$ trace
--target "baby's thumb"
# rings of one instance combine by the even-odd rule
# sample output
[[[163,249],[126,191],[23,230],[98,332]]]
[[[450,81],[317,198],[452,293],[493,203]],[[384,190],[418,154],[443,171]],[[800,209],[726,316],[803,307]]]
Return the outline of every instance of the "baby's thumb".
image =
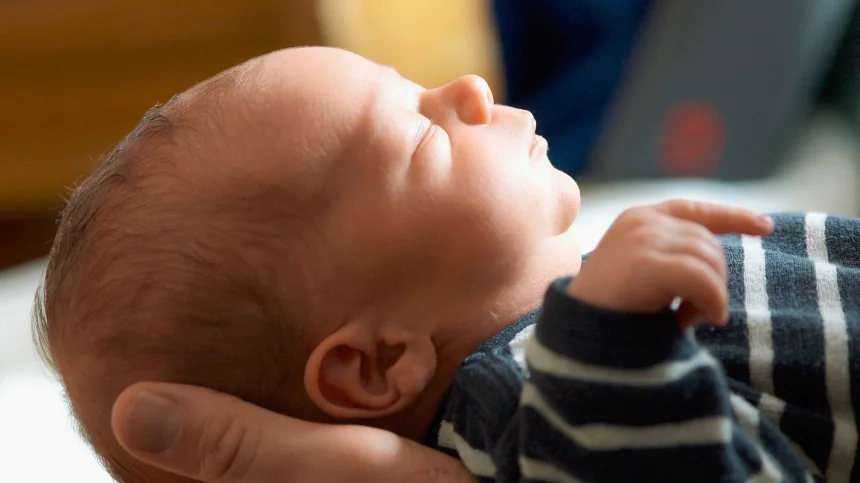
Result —
[[[115,402],[112,414],[112,428],[117,439],[126,451],[138,460],[174,474],[188,477],[207,483],[267,483],[273,480],[258,467],[263,436],[260,413],[265,415],[266,411],[248,404],[234,397],[199,387],[165,383],[139,383],[127,388]]]

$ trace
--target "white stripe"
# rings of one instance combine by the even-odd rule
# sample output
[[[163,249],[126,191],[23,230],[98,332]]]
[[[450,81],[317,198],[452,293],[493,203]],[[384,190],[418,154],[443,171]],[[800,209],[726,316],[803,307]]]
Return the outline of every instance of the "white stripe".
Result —
[[[581,481],[562,470],[548,463],[528,458],[524,456],[520,456],[518,460],[521,472],[524,477],[530,480],[539,481],[544,481],[556,483],[581,483]]]
[[[786,405],[785,401],[767,393],[761,393],[758,406],[761,413],[779,429]],[[804,462],[807,468],[811,471],[820,476],[821,472],[817,465],[808,457],[803,449],[793,441],[789,440],[789,444]]]
[[[765,454],[762,454],[762,468],[760,472],[754,475],[747,480],[748,483],[776,483],[784,481],[782,473],[770,457]]]
[[[785,402],[782,400],[768,393],[761,393],[759,401],[759,409],[772,423],[778,427],[781,425],[781,420],[785,407]]]
[[[759,424],[760,420],[758,411],[742,397],[732,394],[730,397],[730,403],[740,428],[746,433],[755,444],[755,448],[762,461],[762,467],[760,472],[746,480],[750,483],[756,483],[777,482],[782,481],[783,475],[768,452],[762,447],[759,434]]]
[[[732,394],[730,398],[731,405],[736,418],[741,429],[746,433],[760,446],[761,444],[759,431],[760,417],[759,411],[750,403],[738,395]],[[805,453],[800,447],[792,443],[791,446],[803,462],[808,471],[820,476],[821,473],[817,466]],[[767,459],[770,464],[770,470],[764,468],[762,474],[771,471],[776,468],[776,466],[764,448],[758,448],[761,454],[763,459]],[[807,481],[813,477],[809,474],[806,475]]]
[[[494,477],[497,471],[491,457],[485,452],[471,447],[454,429],[453,425],[449,422],[443,421],[440,426],[437,445],[456,451],[464,465],[475,476]]]
[[[734,414],[738,421],[739,427],[746,433],[757,441],[759,440],[758,430],[759,422],[759,412],[747,401],[741,397],[735,394],[730,394],[730,401]]]
[[[839,482],[849,482],[854,461],[854,456],[857,446],[857,434],[854,415],[851,404],[849,366],[848,332],[838,285],[836,266],[829,263],[826,241],[825,225],[827,216],[819,213],[809,213],[806,217],[806,243],[808,256],[814,261],[817,295],[823,325],[826,385],[828,398],[834,423],[833,443],[827,473],[828,481]]]
[[[826,243],[826,239],[825,228],[827,215],[822,213],[807,213],[805,219],[805,234],[807,257],[811,260],[817,262],[828,262],[829,258]]]
[[[594,423],[574,426],[564,421],[562,417],[555,412],[533,384],[528,383],[522,392],[521,405],[531,407],[558,431],[587,450],[605,451],[627,449],[666,448],[681,446],[727,444],[731,437],[731,423],[726,417],[713,417],[690,420],[677,423],[671,423],[640,427]]]
[[[772,376],[774,354],[772,344],[772,336],[771,317],[766,282],[765,255],[760,237],[741,236],[744,253],[744,268],[745,306],[750,349],[750,380],[753,386],[763,392],[770,393],[774,392]]]
[[[531,325],[520,332],[513,338],[509,344],[509,348],[511,352],[514,361],[523,371],[528,371],[526,363],[526,346],[529,339],[531,339],[535,329],[535,325]]]
[[[442,421],[439,430],[437,437],[437,445],[441,447],[456,451],[456,443],[454,437],[455,432],[452,423],[447,421]]]
[[[528,362],[532,370],[556,376],[588,382],[592,382],[639,387],[658,386],[678,380],[701,367],[717,367],[717,362],[705,351],[701,351],[692,358],[684,361],[657,364],[644,369],[619,369],[587,364],[570,359],[557,354],[544,347],[535,336],[529,342],[526,354]]]

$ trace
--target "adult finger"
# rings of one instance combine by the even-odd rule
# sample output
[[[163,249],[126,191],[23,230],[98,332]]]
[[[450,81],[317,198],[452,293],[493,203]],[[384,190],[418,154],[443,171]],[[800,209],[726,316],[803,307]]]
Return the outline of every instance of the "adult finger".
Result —
[[[657,209],[671,216],[700,224],[707,228],[714,234],[724,234],[735,233],[760,236],[769,234],[773,228],[773,221],[769,217],[744,208],[736,207],[727,205],[686,200],[670,200],[657,205]]]
[[[138,383],[126,389],[115,402],[112,417],[112,429],[123,448],[140,461],[169,472],[206,483],[353,482],[372,481],[390,483],[412,481],[425,483],[464,482],[474,481],[465,469],[453,459],[388,432],[367,427],[326,425],[307,422],[270,412],[231,396],[199,387],[165,383]]]

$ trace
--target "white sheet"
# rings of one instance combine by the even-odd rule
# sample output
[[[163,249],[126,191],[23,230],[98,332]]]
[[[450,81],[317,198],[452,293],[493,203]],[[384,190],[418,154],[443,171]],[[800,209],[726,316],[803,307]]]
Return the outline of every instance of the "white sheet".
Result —
[[[0,273],[0,482],[39,483],[69,481],[84,481],[98,483],[113,481],[99,465],[87,446],[77,435],[73,428],[60,386],[41,365],[32,347],[30,336],[29,316],[34,294],[44,267],[43,261],[37,261]]]

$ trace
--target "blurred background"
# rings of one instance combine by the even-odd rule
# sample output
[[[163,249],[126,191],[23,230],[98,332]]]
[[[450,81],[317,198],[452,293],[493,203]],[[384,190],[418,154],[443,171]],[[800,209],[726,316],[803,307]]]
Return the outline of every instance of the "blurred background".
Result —
[[[853,0],[328,0],[126,0],[119,2],[103,0],[33,0],[26,2],[0,2],[0,274],[0,482],[110,481],[73,430],[59,386],[41,366],[30,345],[29,312],[65,193],[98,163],[99,157],[135,125],[147,108],[234,64],[278,48],[316,44],[340,46],[397,68],[405,77],[432,88],[468,72],[482,75],[493,88],[497,101],[532,110],[538,122],[538,132],[549,140],[552,163],[576,177],[583,190],[583,208],[578,224],[584,249],[593,248],[616,214],[628,206],[678,196],[739,204],[763,211],[813,210],[856,216],[860,211],[860,11]]]

